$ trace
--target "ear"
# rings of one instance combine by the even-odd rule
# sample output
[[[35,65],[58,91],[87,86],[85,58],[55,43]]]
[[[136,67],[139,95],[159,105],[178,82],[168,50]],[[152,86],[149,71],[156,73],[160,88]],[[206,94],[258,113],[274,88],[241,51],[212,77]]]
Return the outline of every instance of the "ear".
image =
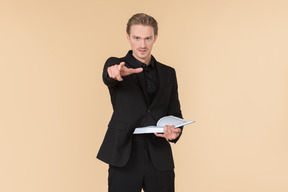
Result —
[[[130,36],[127,32],[126,34],[127,40],[130,41]]]
[[[154,43],[155,43],[158,37],[158,34],[154,36]]]

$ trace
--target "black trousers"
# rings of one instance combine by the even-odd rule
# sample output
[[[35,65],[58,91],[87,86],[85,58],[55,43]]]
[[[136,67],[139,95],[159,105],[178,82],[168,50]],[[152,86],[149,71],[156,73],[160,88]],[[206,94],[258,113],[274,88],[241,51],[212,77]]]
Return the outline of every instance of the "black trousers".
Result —
[[[120,167],[109,166],[109,173],[108,180],[109,192],[140,192],[142,188],[146,192],[175,192],[174,182],[175,178],[174,170],[164,171],[160,171],[156,169],[152,163],[151,159],[149,154],[148,145],[145,141],[133,140],[131,154],[130,158],[126,166]]]

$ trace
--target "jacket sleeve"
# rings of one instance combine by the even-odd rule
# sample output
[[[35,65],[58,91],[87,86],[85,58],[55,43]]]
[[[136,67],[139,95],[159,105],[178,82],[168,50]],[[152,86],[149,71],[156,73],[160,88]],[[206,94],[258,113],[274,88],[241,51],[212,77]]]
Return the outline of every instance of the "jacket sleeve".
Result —
[[[110,57],[106,62],[103,69],[102,77],[104,84],[108,86],[108,88],[110,88],[114,87],[118,85],[119,81],[113,79],[109,77],[107,69],[109,69],[107,68],[116,64],[120,64],[120,62],[121,62],[119,58],[114,57]]]
[[[173,72],[172,76],[173,80],[173,85],[170,99],[169,104],[168,112],[170,116],[171,115],[181,118],[182,118],[182,114],[179,100],[178,91],[178,87],[176,73],[174,69],[173,68]],[[183,125],[181,128],[180,126],[181,131],[180,136],[173,140],[169,140],[170,142],[175,143],[177,142],[182,134],[183,129]]]

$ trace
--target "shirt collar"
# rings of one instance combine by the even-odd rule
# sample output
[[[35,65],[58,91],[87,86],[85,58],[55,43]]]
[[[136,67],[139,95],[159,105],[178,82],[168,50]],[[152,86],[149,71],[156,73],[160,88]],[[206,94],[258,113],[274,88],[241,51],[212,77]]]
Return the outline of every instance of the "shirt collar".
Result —
[[[149,65],[148,66],[144,63],[138,60],[133,56],[132,51],[133,50],[130,50],[127,55],[129,55],[132,59],[134,62],[133,61],[133,66],[137,67],[141,67],[145,69],[146,67],[150,67],[152,69],[156,68],[155,67],[155,59],[151,54],[151,60]]]

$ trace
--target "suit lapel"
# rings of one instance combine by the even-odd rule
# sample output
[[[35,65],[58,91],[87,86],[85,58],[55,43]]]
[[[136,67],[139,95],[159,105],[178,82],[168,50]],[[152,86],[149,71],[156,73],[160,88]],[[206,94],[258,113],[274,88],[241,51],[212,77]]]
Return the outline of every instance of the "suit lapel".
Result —
[[[154,99],[153,100],[151,104],[152,106],[155,102],[156,104],[160,98],[161,99],[163,91],[163,90],[166,86],[166,80],[165,82],[166,77],[165,76],[165,72],[162,67],[161,64],[159,64],[155,59],[155,67],[156,67],[159,79],[159,87]]]
[[[141,86],[141,88],[146,99],[147,104],[149,105],[149,100],[147,90],[145,81],[144,76],[144,72],[140,72],[142,73],[136,74],[136,75],[139,82]]]

